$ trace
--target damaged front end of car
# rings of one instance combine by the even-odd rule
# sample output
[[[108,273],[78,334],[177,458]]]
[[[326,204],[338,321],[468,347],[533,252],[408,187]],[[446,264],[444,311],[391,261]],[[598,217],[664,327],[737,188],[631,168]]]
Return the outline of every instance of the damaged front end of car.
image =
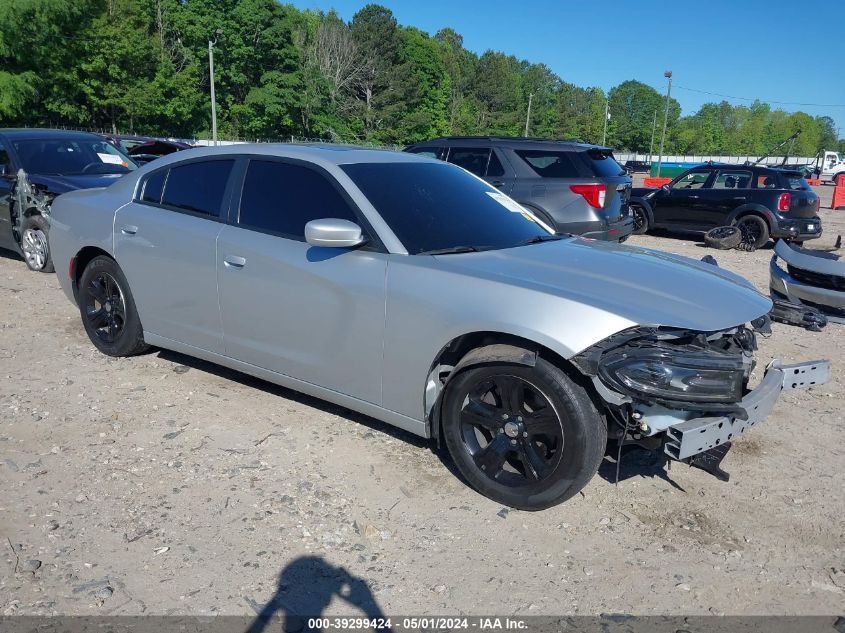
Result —
[[[24,219],[28,216],[34,214],[42,215],[49,224],[51,205],[57,194],[50,191],[46,186],[33,182],[23,169],[19,169],[15,178],[11,194],[11,217],[12,227],[17,239],[19,240],[23,230]]]
[[[668,458],[702,468],[725,480],[729,477],[719,466],[732,442],[769,415],[783,389],[812,387],[826,383],[829,373],[829,361],[823,360],[793,365],[769,364],[759,385],[750,390],[749,383],[755,366],[756,332],[770,332],[769,319],[763,315],[751,324],[713,332],[703,332],[661,327],[638,327],[619,333],[586,350],[572,359],[578,368],[591,379],[597,392],[604,401],[608,412],[609,436],[623,443],[634,443],[649,449],[662,449]]]

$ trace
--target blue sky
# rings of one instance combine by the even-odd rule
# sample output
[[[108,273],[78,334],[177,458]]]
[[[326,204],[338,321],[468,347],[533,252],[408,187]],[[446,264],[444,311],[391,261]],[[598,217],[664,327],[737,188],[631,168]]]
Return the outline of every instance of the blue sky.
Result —
[[[685,115],[694,113],[702,103],[723,98],[689,91],[681,87],[771,102],[773,108],[831,116],[841,129],[840,138],[845,137],[845,46],[845,13],[832,10],[840,1],[824,4],[825,12],[789,0],[696,0],[682,3],[610,0],[595,1],[537,0],[378,0],[393,11],[400,24],[414,26],[432,34],[448,25],[463,35],[465,47],[480,54],[489,48],[547,65],[563,79],[581,86],[598,86],[606,90],[628,79],[637,79],[665,93],[664,69],[673,70],[673,96],[679,100]],[[335,10],[347,21],[367,2],[363,0],[292,0],[299,9]],[[837,51],[817,70],[825,48]],[[792,103],[836,104],[840,107],[817,107]],[[751,101],[727,98],[733,104],[747,104]]]

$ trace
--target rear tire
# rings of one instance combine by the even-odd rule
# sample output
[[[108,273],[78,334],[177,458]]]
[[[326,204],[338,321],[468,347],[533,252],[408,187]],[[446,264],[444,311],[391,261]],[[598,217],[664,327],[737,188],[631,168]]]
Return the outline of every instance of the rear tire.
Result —
[[[146,351],[149,346],[144,342],[143,330],[128,283],[118,264],[111,257],[99,256],[90,261],[83,272],[79,282],[78,301],[82,321],[89,338],[98,350],[107,355],[118,357],[135,355]]]
[[[442,425],[445,442],[456,465],[466,479],[478,492],[499,503],[522,510],[541,510],[563,502],[578,493],[596,473],[604,455],[607,441],[607,427],[584,388],[568,377],[562,370],[541,358],[534,367],[502,364],[479,366],[466,369],[451,379],[444,395]]]
[[[710,230],[704,236],[704,241],[707,246],[720,250],[729,250],[735,248],[739,245],[742,237],[740,230],[734,226],[722,226]]]
[[[20,246],[26,263],[29,269],[36,272],[50,273],[55,271],[51,255],[47,236],[49,226],[47,221],[43,216],[35,214],[25,218],[22,225],[21,242]]]
[[[755,215],[749,215],[741,218],[736,222],[736,227],[740,230],[741,236],[740,243],[737,248],[751,252],[754,251],[768,243],[770,236],[770,232],[766,220],[759,216]]]

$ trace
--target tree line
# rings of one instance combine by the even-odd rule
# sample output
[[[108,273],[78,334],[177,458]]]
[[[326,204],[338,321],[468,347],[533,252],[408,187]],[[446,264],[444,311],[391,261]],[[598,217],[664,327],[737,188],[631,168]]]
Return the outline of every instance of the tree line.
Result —
[[[449,27],[430,35],[414,27],[400,25],[388,8],[368,3],[347,23],[334,12],[301,11],[273,0],[4,0],[0,5],[0,126],[56,126],[185,138],[210,136],[208,41],[213,38],[219,134],[221,138],[275,140],[293,137],[380,144],[402,145],[442,135],[523,135],[530,101],[529,136],[602,142],[621,150],[648,152],[653,143],[656,154],[666,104],[664,96],[640,81],[628,80],[605,93],[601,88],[576,86],[555,74],[545,63],[532,63],[492,49],[479,55],[464,48],[461,35]],[[793,145],[792,154],[806,156],[838,145],[832,118],[773,109],[761,102],[739,107],[725,102],[704,104],[695,114],[682,117],[679,102],[670,99],[665,153],[706,154],[759,154],[800,128],[803,132]]]

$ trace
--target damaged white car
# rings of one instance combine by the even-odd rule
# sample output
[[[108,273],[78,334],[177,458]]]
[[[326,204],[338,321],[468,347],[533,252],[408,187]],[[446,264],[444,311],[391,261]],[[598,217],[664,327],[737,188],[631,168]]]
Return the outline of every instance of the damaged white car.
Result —
[[[54,268],[49,247],[50,206],[57,195],[74,190],[108,186],[121,176],[137,168],[136,164],[118,149],[96,134],[61,130],[35,129],[0,129],[0,247],[21,254],[30,269],[41,272],[53,272]]]
[[[827,379],[828,363],[770,364],[757,387],[750,387],[756,330],[768,331],[770,301],[740,277],[708,264],[654,251],[552,234],[531,214],[492,186],[454,165],[405,153],[317,146],[243,145],[189,150],[157,160],[106,189],[65,194],[54,203],[51,242],[62,288],[79,309],[82,323],[93,344],[106,355],[141,354],[150,344],[199,357],[347,407],[424,437],[442,440],[465,479],[485,496],[518,509],[539,510],[571,498],[595,475],[610,438],[639,443],[715,473],[726,446],[764,420],[783,389],[819,385]]]

